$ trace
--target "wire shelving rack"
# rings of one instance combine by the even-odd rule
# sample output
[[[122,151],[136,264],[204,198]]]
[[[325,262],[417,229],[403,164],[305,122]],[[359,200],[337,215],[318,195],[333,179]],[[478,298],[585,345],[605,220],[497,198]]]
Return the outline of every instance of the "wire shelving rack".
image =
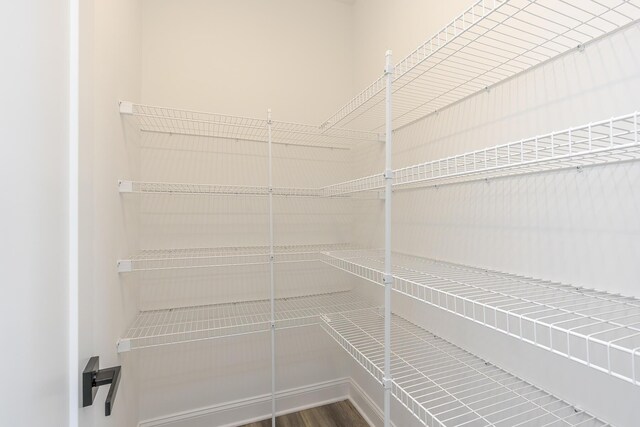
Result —
[[[328,264],[401,293],[630,382],[640,385],[640,303],[635,299],[581,288],[398,254],[394,254],[392,272],[383,267],[392,258],[380,251],[324,246],[278,248],[273,246],[273,216],[270,212],[271,245],[267,247],[147,250],[119,264],[120,272],[258,264],[271,264],[271,300],[142,311],[118,346],[119,351],[270,331],[273,343],[275,328],[287,328],[320,323],[328,333],[424,424],[429,426],[522,425],[603,426],[607,424],[462,350],[399,317],[384,316],[352,291],[274,300],[273,263],[321,260]],[[319,126],[259,119],[121,102],[120,113],[131,117],[140,131],[269,143],[269,186],[256,186],[120,181],[122,193],[248,196],[268,196],[271,210],[272,197],[340,197],[384,188],[391,181],[396,190],[424,185],[437,185],[639,159],[638,113],[391,171],[390,164],[391,129],[397,129],[546,62],[637,22],[640,18],[640,0],[479,0],[395,66],[386,65],[385,74]],[[380,142],[386,139],[388,150],[386,172],[320,188],[272,188],[271,183],[271,155],[272,143],[340,149],[364,142]],[[272,407],[275,415],[275,368],[272,344]],[[392,352],[392,379],[383,360]],[[390,210],[390,187],[384,199]],[[385,425],[389,425],[389,411],[385,405]],[[390,310],[390,298],[386,298],[385,310]],[[383,344],[391,336],[392,346]]]
[[[589,289],[423,258],[393,253],[393,289],[397,292],[531,344],[634,384],[640,386],[640,299]],[[380,250],[349,250],[324,253],[326,263],[377,284],[382,284],[384,257]]]
[[[393,76],[393,95],[394,101],[393,128],[398,129],[527,70],[573,50],[581,50],[590,42],[634,23],[640,18],[640,3],[636,0],[616,1],[586,0],[575,2],[564,0],[477,0],[465,11],[397,64]],[[385,124],[385,76],[383,75],[327,119],[323,125],[326,129],[336,127],[362,129],[377,132],[383,131]]]
[[[640,138],[639,111],[626,115],[512,142],[453,156],[400,168],[393,171],[393,185],[395,190],[425,186],[443,185],[510,176],[548,172],[572,168],[579,168],[640,159]],[[384,174],[377,174],[325,187],[326,193],[336,196],[383,189],[384,185]]]
[[[118,343],[118,351],[123,352],[138,349],[242,335],[261,332],[269,332],[271,328],[271,301],[263,300],[175,308],[159,310],[141,311],[125,335]],[[355,310],[372,307],[372,305],[350,291],[344,291],[299,297],[275,299],[275,320],[277,329],[285,329],[318,324],[320,314]]]
[[[379,133],[338,128],[324,129],[313,125],[228,115],[138,104],[122,100],[120,104],[120,114],[132,116],[140,131],[192,136],[210,137],[260,142],[269,142],[269,136],[268,127],[271,126],[271,142],[275,144],[281,144],[336,148],[348,148],[351,144],[363,142],[376,142],[380,140]]]
[[[393,185],[395,190],[425,186],[443,185],[527,174],[548,172],[572,168],[579,168],[640,159],[640,112],[629,114],[520,140],[401,168],[393,170]],[[160,194],[269,196],[269,188],[258,186],[234,186],[228,185],[119,181],[120,193]],[[345,197],[367,192],[382,190],[385,184],[384,174],[382,173],[317,188],[273,187],[273,195],[283,197]]]
[[[266,186],[248,186],[230,185],[183,183],[147,182],[135,181],[119,181],[119,193],[150,194],[193,195],[247,196],[261,196],[265,197],[269,196],[270,188]],[[332,196],[326,196],[322,188],[273,187],[271,193],[277,197],[310,197],[315,198]]]
[[[392,387],[392,395],[424,425],[429,427],[462,426],[468,427],[493,426],[507,427],[572,426],[587,426],[592,427],[608,425],[593,416],[438,337],[395,314],[392,319]],[[334,339],[345,350],[380,383],[383,383],[384,319],[378,309],[364,309],[356,311],[323,315],[321,325]]]
[[[270,246],[248,246],[244,247],[185,248],[167,249],[152,249],[139,251],[136,255],[131,258],[118,261],[118,272],[123,273],[138,271],[146,271],[234,266],[261,265],[268,264],[270,260]],[[345,243],[335,244],[301,245],[292,245],[274,246],[274,263],[282,263],[320,261],[322,257],[322,253],[328,251],[354,249],[352,245]]]

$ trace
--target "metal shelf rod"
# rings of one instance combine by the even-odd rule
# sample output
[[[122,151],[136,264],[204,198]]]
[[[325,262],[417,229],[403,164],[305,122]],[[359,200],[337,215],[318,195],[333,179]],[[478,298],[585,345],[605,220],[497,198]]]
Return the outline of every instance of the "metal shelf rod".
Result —
[[[275,341],[275,293],[274,270],[274,232],[273,209],[273,200],[272,145],[272,122],[271,109],[269,109],[267,121],[268,133],[268,188],[269,218],[269,259],[270,281],[270,301],[271,317],[270,321],[271,349],[271,385],[272,427],[276,427],[275,415],[276,417],[276,403],[275,398],[276,394],[276,380]]]
[[[392,159],[392,87],[394,70],[392,60],[392,53],[389,49],[386,53],[385,75],[386,81],[386,115],[385,170],[384,174],[385,180],[385,273],[383,282],[385,289],[385,297],[384,308],[385,316],[384,339],[384,427],[390,427],[390,422],[391,376],[391,294],[393,279],[392,273],[391,252],[391,236],[392,188],[393,182]]]

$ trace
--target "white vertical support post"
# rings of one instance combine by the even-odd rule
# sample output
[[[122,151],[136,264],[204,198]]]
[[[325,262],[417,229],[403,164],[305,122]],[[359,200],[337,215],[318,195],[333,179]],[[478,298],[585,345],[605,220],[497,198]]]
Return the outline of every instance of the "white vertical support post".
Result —
[[[270,276],[270,312],[271,356],[271,386],[272,420],[272,427],[276,427],[276,389],[275,380],[276,382],[275,363],[275,294],[274,271],[274,238],[273,215],[273,198],[272,165],[272,124],[271,109],[268,109],[268,118],[267,122],[268,130],[268,193],[269,215],[269,254]]]
[[[384,319],[385,323],[384,350],[384,378],[383,382],[384,392],[384,427],[390,427],[391,368],[390,358],[391,354],[391,293],[393,280],[391,258],[391,228],[392,186],[393,182],[392,159],[392,90],[393,74],[392,53],[389,49],[386,53],[385,75],[386,83],[386,126],[385,161],[385,270],[383,279],[385,290]]]
[[[609,133],[610,140],[610,144],[612,148],[614,145],[614,138],[613,133],[614,135],[613,128],[613,118],[611,118],[609,122],[609,129],[610,135]]]
[[[521,140],[520,143],[520,162],[523,163],[524,161],[524,140]]]
[[[568,132],[569,146],[569,154],[572,154],[573,152],[572,129],[570,128]]]

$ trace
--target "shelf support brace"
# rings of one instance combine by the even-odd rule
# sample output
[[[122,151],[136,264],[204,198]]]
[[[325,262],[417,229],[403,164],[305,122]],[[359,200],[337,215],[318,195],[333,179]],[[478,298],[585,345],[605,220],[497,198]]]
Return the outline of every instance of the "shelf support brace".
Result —
[[[385,187],[385,250],[384,293],[385,297],[384,314],[384,427],[390,427],[390,407],[391,389],[390,385],[391,373],[391,292],[393,279],[392,275],[391,252],[391,213],[393,174],[392,165],[392,86],[394,70],[392,59],[392,50],[386,52],[385,74],[386,86],[386,114],[385,171],[384,175]]]

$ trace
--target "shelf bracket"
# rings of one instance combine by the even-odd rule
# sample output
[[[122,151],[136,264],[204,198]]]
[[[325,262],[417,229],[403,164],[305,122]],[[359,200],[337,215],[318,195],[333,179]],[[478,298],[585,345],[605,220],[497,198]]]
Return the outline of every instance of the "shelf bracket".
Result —
[[[117,269],[118,273],[127,273],[132,271],[132,260],[128,259],[130,260],[118,260],[117,263]]]
[[[122,353],[127,352],[131,350],[131,343],[130,339],[122,339],[118,341],[117,346],[117,351],[118,353]]]
[[[124,101],[120,101],[119,104],[119,109],[121,114],[133,115],[133,104],[132,102]]]
[[[99,357],[95,356],[90,358],[82,374],[82,385],[83,407],[91,406],[93,404],[97,391],[100,386],[110,384],[109,390],[105,402],[105,415],[110,417],[121,377],[121,366],[117,366],[104,369],[99,369]]]
[[[133,181],[119,180],[118,183],[118,188],[120,193],[132,193],[133,191]]]

